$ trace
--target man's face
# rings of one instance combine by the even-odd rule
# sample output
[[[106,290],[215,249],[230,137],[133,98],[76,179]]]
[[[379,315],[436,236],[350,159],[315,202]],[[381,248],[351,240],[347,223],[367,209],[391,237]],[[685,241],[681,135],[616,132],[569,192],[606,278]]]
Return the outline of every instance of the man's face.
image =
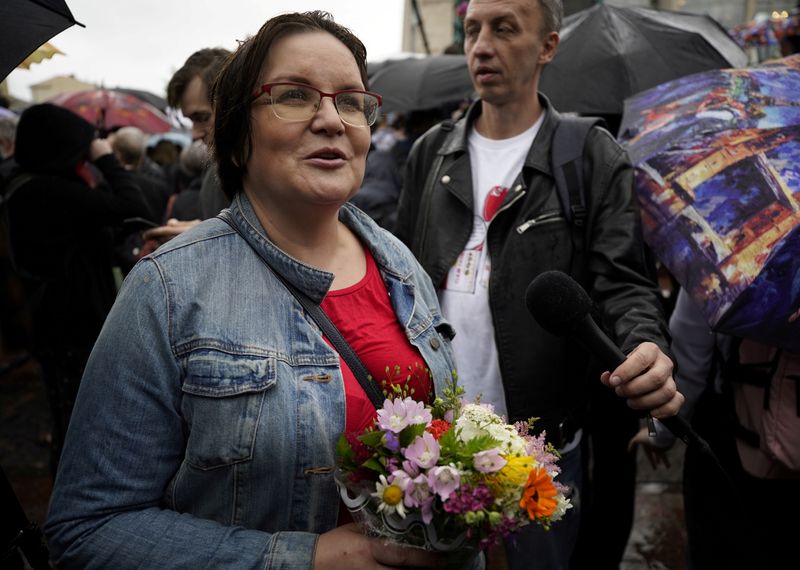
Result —
[[[207,145],[211,143],[211,137],[213,122],[213,112],[209,98],[207,87],[200,76],[195,76],[187,85],[181,98],[180,103],[181,112],[187,118],[192,121],[192,140],[203,140]]]
[[[551,61],[558,43],[558,33],[543,33],[541,8],[538,0],[472,0],[469,4],[464,23],[465,35],[465,50],[472,79],[478,94],[485,103],[498,106],[536,100],[538,81],[542,66]]]

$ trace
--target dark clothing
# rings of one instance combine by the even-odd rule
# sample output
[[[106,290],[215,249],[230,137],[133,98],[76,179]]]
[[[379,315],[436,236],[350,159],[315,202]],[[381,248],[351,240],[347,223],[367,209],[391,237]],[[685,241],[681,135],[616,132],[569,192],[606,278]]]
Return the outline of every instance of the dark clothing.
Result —
[[[20,166],[15,174],[29,175],[30,179],[20,185],[8,201],[9,235],[17,271],[25,284],[33,318],[33,351],[42,368],[53,418],[53,468],[55,468],[85,363],[116,295],[116,285],[112,271],[114,263],[114,237],[111,230],[126,218],[151,216],[145,201],[130,172],[125,171],[112,154],[98,158],[94,172],[85,163],[94,131],[93,126],[67,110],[45,104],[31,107],[23,113],[18,126],[16,156]],[[89,180],[98,180],[101,174],[104,181],[93,188]]]
[[[199,194],[200,212],[199,219],[208,219],[216,216],[222,209],[226,208],[230,205],[230,201],[224,193],[220,183],[215,165],[211,165],[203,174]]]
[[[734,408],[731,393],[719,394],[709,388],[701,397],[692,416],[692,427],[708,442],[725,470],[733,479],[735,488],[730,486],[719,466],[694,446],[687,447],[684,462],[683,490],[687,527],[690,570],[701,570],[723,568],[734,570],[772,570],[796,567],[797,554],[796,542],[800,525],[795,515],[795,508],[800,505],[800,484],[797,480],[761,479],[748,475],[742,467],[737,451],[731,412]]]
[[[163,178],[157,177],[149,173],[141,171],[129,171],[134,182],[138,186],[147,205],[149,214],[144,218],[158,224],[163,223],[167,204],[170,196],[170,190]]]
[[[187,187],[179,193],[173,196],[168,218],[174,218],[182,221],[186,221],[204,218],[201,208],[201,191],[202,177],[196,177]]]
[[[364,180],[356,195],[350,201],[365,212],[381,227],[391,230],[396,224],[397,206],[402,186],[402,177],[397,158],[392,149],[388,150],[372,149],[367,157]]]
[[[555,437],[560,422],[567,417],[582,419],[589,392],[586,386],[588,354],[568,339],[555,337],[544,331],[527,311],[524,298],[528,283],[545,270],[560,270],[571,274],[590,294],[612,339],[627,353],[644,341],[653,341],[666,353],[668,349],[668,333],[654,284],[646,275],[638,207],[632,186],[632,169],[624,152],[605,129],[596,128],[589,134],[584,154],[587,209],[585,247],[580,259],[573,260],[573,233],[561,210],[551,170],[550,147],[559,115],[540,94],[546,115],[521,171],[488,229],[488,245],[492,262],[489,291],[499,361],[510,421],[539,417],[536,426]],[[441,125],[432,129],[417,141],[408,160],[403,193],[401,197],[396,234],[409,246],[436,284],[441,284],[466,244],[473,227],[473,196],[467,138],[470,126],[482,110],[479,100],[449,133],[440,133]],[[444,157],[429,198],[422,197],[436,155]],[[540,219],[547,223],[530,223]]]
[[[37,337],[46,337],[49,342],[68,342],[91,346],[116,295],[116,287],[112,274],[113,258],[112,237],[107,230],[128,217],[149,217],[149,212],[131,173],[124,170],[112,155],[105,155],[96,163],[108,182],[108,187],[100,186],[93,189],[77,176],[60,175],[37,175],[19,188],[9,203],[10,235],[16,263],[21,269],[41,279],[45,288],[37,320]]]

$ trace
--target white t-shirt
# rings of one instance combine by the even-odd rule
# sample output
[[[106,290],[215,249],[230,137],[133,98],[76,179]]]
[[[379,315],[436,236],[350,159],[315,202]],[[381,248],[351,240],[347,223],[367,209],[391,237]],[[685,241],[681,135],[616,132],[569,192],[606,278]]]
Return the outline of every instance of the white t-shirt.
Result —
[[[465,248],[450,271],[439,293],[443,315],[451,322],[457,333],[453,343],[458,371],[459,384],[464,387],[468,401],[481,395],[481,402],[493,405],[497,414],[507,416],[507,412],[489,303],[488,289],[491,266],[486,239],[488,227],[511,186],[519,174],[544,118],[543,112],[536,123],[520,135],[505,140],[490,140],[471,130],[468,139],[473,187],[473,230]]]

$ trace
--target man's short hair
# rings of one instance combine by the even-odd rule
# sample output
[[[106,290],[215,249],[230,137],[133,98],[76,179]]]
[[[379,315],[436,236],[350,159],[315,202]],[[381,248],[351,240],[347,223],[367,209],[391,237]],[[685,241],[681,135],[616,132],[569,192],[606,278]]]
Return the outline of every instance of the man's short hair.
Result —
[[[131,126],[127,126],[119,129],[115,134],[113,138],[112,147],[121,162],[127,166],[138,167],[145,153],[145,149],[147,141],[147,137],[139,128]]]
[[[0,119],[0,139],[3,139],[11,141],[15,140],[16,136],[16,131],[18,120],[18,118],[13,116],[2,116]]]
[[[563,16],[563,4],[562,0],[537,0],[541,8],[542,16],[543,31],[546,35],[551,32],[559,32],[561,28]]]
[[[210,104],[210,91],[216,77],[231,52],[223,48],[207,48],[196,51],[188,58],[184,64],[171,78],[167,87],[167,100],[170,107],[179,108],[182,97],[188,85],[195,77],[200,76],[207,88]]]

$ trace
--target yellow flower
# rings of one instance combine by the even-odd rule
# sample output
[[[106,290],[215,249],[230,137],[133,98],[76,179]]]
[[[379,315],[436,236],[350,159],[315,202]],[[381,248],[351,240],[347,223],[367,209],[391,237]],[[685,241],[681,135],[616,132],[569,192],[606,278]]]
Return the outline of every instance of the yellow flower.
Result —
[[[519,487],[525,484],[533,467],[533,458],[529,456],[519,456],[513,455],[504,457],[507,461],[506,465],[497,473],[498,484],[506,485],[510,485],[515,487]]]

